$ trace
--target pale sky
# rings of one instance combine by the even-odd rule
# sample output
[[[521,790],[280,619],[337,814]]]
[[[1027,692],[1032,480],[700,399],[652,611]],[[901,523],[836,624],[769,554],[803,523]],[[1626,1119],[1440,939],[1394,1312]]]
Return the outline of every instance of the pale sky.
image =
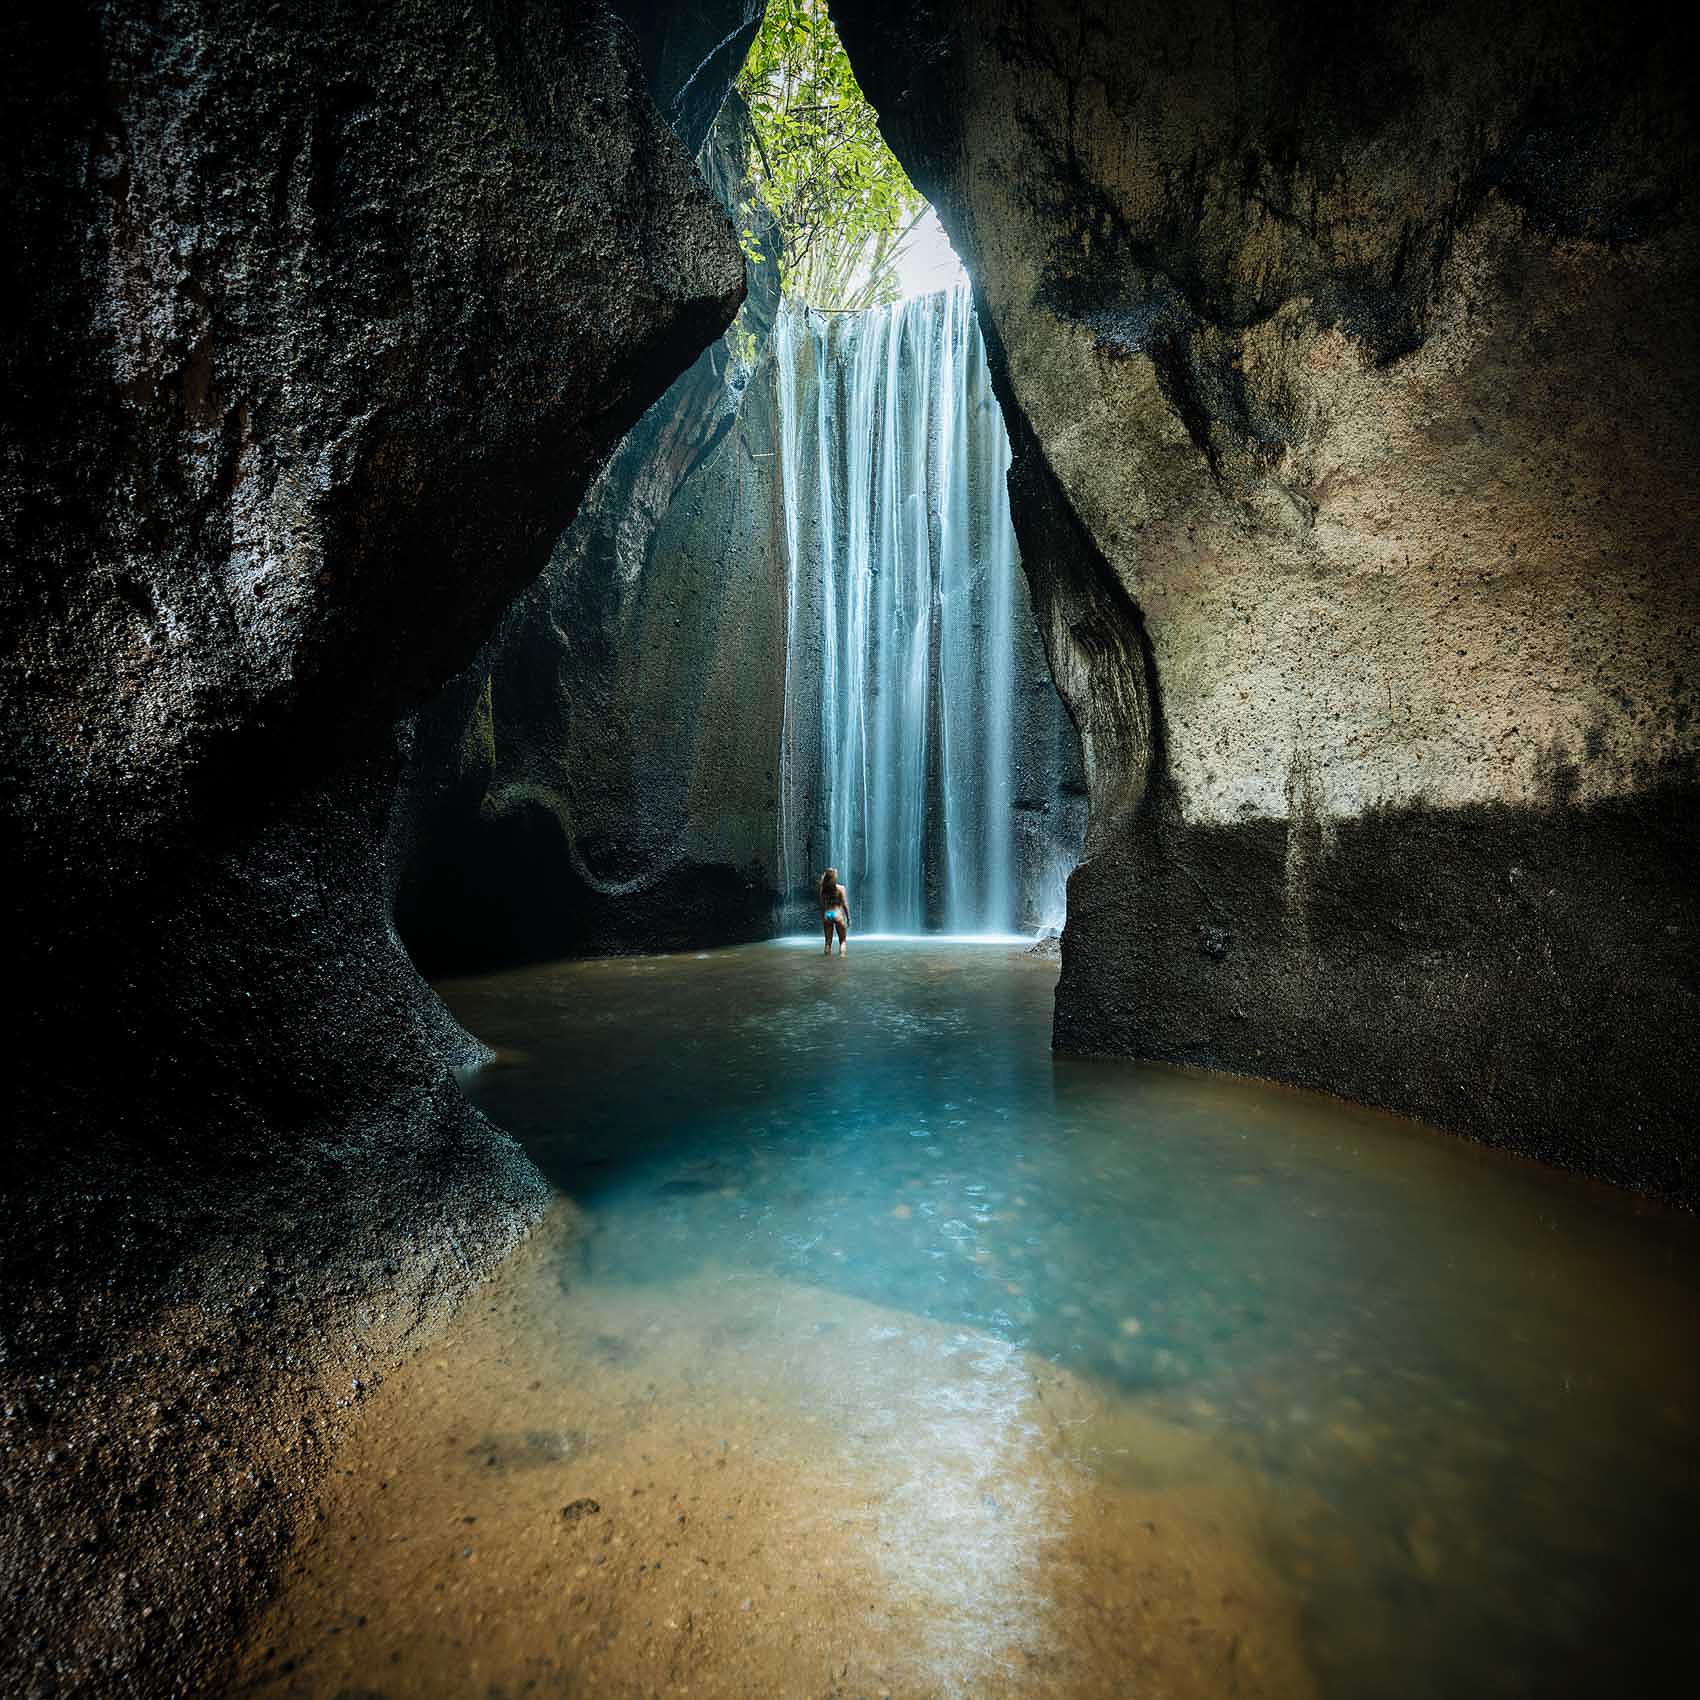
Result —
[[[932,208],[928,206],[897,258],[897,271],[902,298],[907,298],[950,288],[966,280],[966,274]]]

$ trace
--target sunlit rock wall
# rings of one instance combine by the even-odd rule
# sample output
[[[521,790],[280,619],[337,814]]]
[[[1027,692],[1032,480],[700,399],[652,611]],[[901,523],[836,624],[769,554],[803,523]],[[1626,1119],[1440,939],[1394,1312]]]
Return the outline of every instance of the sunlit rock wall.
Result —
[[[0,673],[7,959],[14,997],[0,1252],[0,1689],[19,1694],[205,1693],[239,1616],[265,1589],[350,1404],[527,1230],[546,1190],[513,1142],[466,1108],[447,1071],[470,1048],[411,969],[389,925],[382,855],[398,763],[392,722],[467,663],[512,595],[537,573],[613,444],[737,310],[743,268],[729,228],[647,94],[636,42],[603,7],[574,0],[472,12],[423,0],[387,7],[115,3],[13,6],[0,26],[7,316],[0,326]]]
[[[1676,13],[1638,4],[1396,4],[1367,11],[1301,3],[1096,5],[841,0],[840,29],[886,134],[968,261],[1014,441],[1017,527],[1054,670],[1080,728],[1092,799],[1087,859],[1072,881],[1055,1031],[1059,1044],[1270,1075],[1381,1104],[1615,1181],[1694,1200],[1700,1045],[1695,780],[1700,620],[1700,402],[1690,45]]]

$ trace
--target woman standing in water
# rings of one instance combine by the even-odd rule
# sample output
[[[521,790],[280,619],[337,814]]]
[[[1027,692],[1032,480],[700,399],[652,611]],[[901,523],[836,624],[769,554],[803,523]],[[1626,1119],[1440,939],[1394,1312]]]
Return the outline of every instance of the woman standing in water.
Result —
[[[847,952],[847,934],[850,916],[846,889],[839,883],[836,868],[828,868],[822,875],[819,888],[819,901],[824,931],[824,954],[831,956],[835,932],[841,955]]]

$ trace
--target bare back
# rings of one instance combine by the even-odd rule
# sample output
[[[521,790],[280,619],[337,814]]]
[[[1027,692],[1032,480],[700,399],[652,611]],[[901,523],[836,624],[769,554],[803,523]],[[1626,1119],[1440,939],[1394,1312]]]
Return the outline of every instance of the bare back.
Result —
[[[847,890],[834,880],[823,878],[818,891],[826,952],[830,954],[835,937],[841,953],[846,947],[850,913]]]

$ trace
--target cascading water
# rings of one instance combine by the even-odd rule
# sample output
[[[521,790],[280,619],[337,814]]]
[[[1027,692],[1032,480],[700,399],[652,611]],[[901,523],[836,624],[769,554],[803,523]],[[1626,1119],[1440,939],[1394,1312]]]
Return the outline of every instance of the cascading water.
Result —
[[[1004,484],[1011,457],[966,285],[868,312],[830,316],[787,305],[775,329],[788,590],[786,695],[780,785],[780,867],[786,899],[806,913],[814,879],[827,863],[838,867],[863,931],[1009,932],[1018,920],[1012,754],[1018,558]]]

